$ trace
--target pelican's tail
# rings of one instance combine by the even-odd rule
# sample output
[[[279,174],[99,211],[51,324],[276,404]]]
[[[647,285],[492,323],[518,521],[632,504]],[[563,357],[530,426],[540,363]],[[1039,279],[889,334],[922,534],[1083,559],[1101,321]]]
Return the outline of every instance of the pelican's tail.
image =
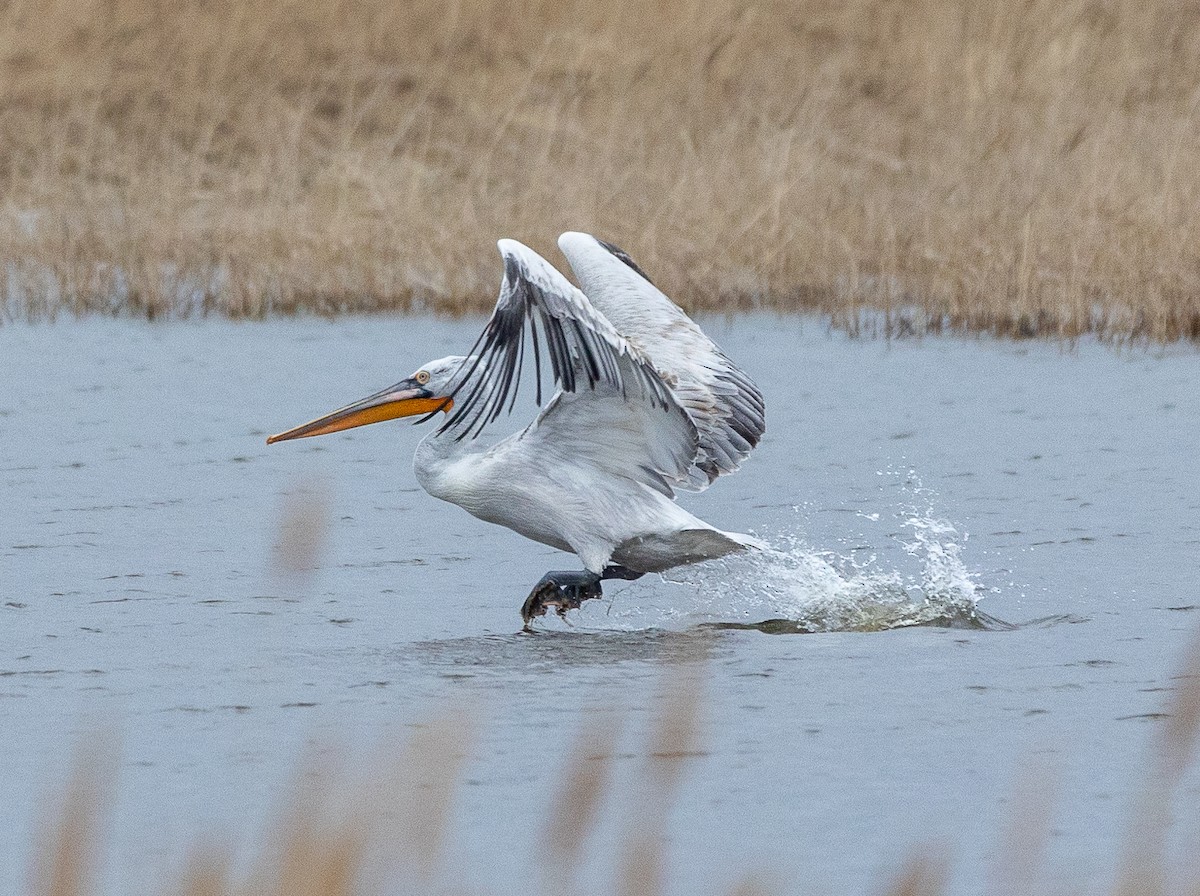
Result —
[[[725,532],[712,528],[696,528],[681,529],[672,533],[656,533],[635,537],[620,544],[613,553],[612,562],[640,572],[661,572],[674,567],[715,559],[749,549],[761,550],[767,547],[763,542],[749,535]]]
[[[741,549],[764,550],[768,550],[770,546],[762,540],[748,534],[740,533],[721,532],[722,535],[738,544]]]

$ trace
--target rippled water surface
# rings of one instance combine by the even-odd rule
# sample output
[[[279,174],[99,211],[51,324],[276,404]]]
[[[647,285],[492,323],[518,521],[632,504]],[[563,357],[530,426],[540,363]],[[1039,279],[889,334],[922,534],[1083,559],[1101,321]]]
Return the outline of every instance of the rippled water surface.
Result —
[[[478,521],[420,492],[409,465],[419,432],[401,422],[267,448],[264,437],[398,380],[426,360],[466,349],[481,324],[416,318],[150,325],[105,320],[0,328],[0,752],[0,893],[21,887],[46,800],[59,791],[75,746],[106,727],[121,731],[122,757],[104,878],[107,893],[155,892],[199,837],[251,854],[307,747],[334,744],[356,756],[451,709],[476,719],[454,819],[452,882],[515,893],[533,881],[543,814],[574,761],[570,748],[588,709],[609,708],[622,725],[610,798],[585,871],[593,887],[607,881],[658,704],[652,699],[698,631],[711,639],[702,677],[703,735],[666,830],[672,893],[712,892],[755,869],[797,893],[874,892],[916,847],[945,858],[954,892],[979,892],[1004,835],[1007,804],[1023,768],[1047,767],[1058,782],[1047,878],[1095,892],[1109,876],[1182,649],[1200,621],[1200,401],[1200,368],[1194,351],[1134,352],[944,339],[896,344],[849,341],[801,318],[742,317],[703,324],[758,381],[768,401],[768,436],[740,473],[683,502],[719,527],[755,533],[773,548],[759,555],[606,586],[607,597],[534,636],[518,634],[520,601],[545,570],[573,566],[573,559]],[[1198,835],[1196,776],[1185,783],[1175,854]]]

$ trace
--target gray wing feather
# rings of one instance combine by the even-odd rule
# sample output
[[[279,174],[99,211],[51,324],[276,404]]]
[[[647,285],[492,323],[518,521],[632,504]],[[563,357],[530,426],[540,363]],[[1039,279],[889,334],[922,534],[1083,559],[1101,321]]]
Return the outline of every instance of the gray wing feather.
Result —
[[[636,348],[648,358],[690,416],[698,432],[698,446],[684,487],[700,491],[721,475],[736,470],[765,433],[765,408],[762,394],[747,374],[723,353],[680,308],[654,286],[627,253],[590,235],[570,232],[562,234],[558,243],[594,307]]]

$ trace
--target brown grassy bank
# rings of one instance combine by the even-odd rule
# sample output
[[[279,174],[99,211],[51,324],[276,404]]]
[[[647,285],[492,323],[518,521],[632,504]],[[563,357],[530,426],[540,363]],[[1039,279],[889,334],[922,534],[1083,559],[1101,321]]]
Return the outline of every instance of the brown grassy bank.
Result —
[[[210,0],[0,0],[0,317],[42,316],[61,310],[169,314],[431,308],[453,312],[490,308],[500,276],[494,238],[513,235],[553,257],[553,239],[561,229],[589,229],[627,247],[677,300],[692,309],[817,309],[854,328],[864,309],[880,309],[891,331],[960,328],[1029,335],[1095,332],[1115,338],[1200,339],[1200,10],[1161,0],[1037,0],[993,5],[951,0],[653,2],[298,0],[233,3]]]

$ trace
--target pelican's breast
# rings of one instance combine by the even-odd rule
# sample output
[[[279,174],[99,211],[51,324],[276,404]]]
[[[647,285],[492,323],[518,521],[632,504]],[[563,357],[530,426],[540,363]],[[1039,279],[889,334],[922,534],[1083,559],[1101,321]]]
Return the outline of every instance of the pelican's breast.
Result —
[[[555,499],[555,491],[538,465],[525,465],[503,442],[491,448],[476,450],[464,449],[461,443],[455,443],[455,449],[444,450],[444,440],[431,437],[421,441],[414,458],[414,472],[420,484],[430,495],[458,506],[484,521],[504,526],[530,539],[567,551],[574,550],[564,537],[564,530],[571,528],[563,517],[569,510]]]

